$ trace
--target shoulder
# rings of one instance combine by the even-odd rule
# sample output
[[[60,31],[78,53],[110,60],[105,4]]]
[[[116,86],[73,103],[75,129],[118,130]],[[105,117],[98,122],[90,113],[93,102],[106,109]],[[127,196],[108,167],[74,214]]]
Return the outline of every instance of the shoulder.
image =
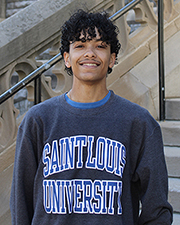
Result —
[[[117,95],[112,92],[113,102],[114,106],[113,108],[118,112],[119,116],[123,118],[124,120],[128,120],[132,123],[137,124],[139,124],[139,126],[144,125],[155,127],[160,125],[157,122],[149,112],[147,109],[139,105],[128,100]]]
[[[124,113],[124,114],[133,116],[137,116],[150,115],[150,112],[149,114],[148,110],[141,106],[126,99],[122,97],[117,95],[112,92],[113,103],[115,104],[116,108]]]
[[[62,99],[64,95],[60,95],[60,96],[53,97],[38,104],[33,106],[34,107],[30,108],[28,112],[26,113],[26,117],[36,116],[40,116],[45,114],[49,114],[56,110],[58,108],[59,108],[62,103],[61,100]]]
[[[133,103],[119,96],[115,95],[114,96],[114,104],[117,106],[115,107],[118,112],[117,120],[118,120],[119,127],[123,126],[122,128],[126,134],[131,136],[133,140],[145,141],[143,145],[144,145],[147,140],[151,141],[153,139],[159,141],[161,141],[161,129],[159,124],[153,117],[149,112],[148,110],[142,107],[135,103]]]
[[[26,124],[26,125],[30,124],[32,125],[36,123],[41,123],[43,120],[43,122],[50,117],[52,118],[58,111],[60,112],[59,108],[60,110],[63,101],[64,95],[60,95],[60,96],[53,97],[43,102],[36,105],[35,105],[29,109],[24,117],[23,122],[22,120],[21,126]]]

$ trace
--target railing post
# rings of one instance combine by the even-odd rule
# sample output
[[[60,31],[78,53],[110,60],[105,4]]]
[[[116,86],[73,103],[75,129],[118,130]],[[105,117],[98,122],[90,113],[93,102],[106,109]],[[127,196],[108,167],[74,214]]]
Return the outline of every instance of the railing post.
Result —
[[[40,76],[34,80],[34,105],[35,105],[41,102],[41,76]]]
[[[160,121],[165,120],[165,83],[164,66],[164,12],[163,14],[164,9],[163,4],[163,0],[158,0],[158,49],[159,67],[159,117]]]

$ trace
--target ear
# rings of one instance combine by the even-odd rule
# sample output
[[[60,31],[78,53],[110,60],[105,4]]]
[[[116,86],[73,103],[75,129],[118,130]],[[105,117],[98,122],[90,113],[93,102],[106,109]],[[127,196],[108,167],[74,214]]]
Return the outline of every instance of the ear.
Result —
[[[69,68],[71,67],[69,56],[69,53],[68,52],[64,52],[63,56],[65,64],[66,67]]]
[[[111,68],[114,66],[116,58],[116,54],[114,53],[112,53],[110,57],[109,66]]]

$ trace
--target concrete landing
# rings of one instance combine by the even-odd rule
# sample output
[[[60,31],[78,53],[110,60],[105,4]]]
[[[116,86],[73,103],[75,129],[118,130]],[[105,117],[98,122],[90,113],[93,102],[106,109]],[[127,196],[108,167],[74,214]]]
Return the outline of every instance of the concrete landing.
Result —
[[[173,205],[173,209],[175,213],[178,212],[179,214],[180,210],[180,179],[173,178],[169,178],[169,202]]]
[[[178,214],[174,213],[173,216],[173,221],[172,225],[180,225],[180,214]]]
[[[164,145],[169,146],[180,146],[180,121],[163,121],[165,122],[160,122],[161,130],[162,128],[162,133],[163,137]]]
[[[171,177],[175,177],[180,178],[180,147],[173,147],[165,146],[164,149],[165,157],[167,165],[168,173],[169,176]]]
[[[180,98],[172,98],[170,99],[166,99],[166,119],[169,120],[180,120]]]

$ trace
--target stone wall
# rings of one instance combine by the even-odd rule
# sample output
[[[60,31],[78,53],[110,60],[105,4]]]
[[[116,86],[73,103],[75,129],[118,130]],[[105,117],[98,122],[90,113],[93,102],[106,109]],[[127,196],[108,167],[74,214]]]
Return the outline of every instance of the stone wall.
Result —
[[[36,1],[39,1],[37,0],[0,0],[0,22],[9,17],[18,12],[22,9],[23,9]]]
[[[5,7],[3,11],[5,12],[4,18],[7,18],[18,12],[38,0],[0,0],[0,1],[4,1],[4,6],[1,8]],[[14,103],[15,107],[19,110],[19,114],[18,117],[22,115],[24,113],[31,107],[32,107],[33,103],[32,101],[28,101],[27,98],[27,90],[26,88],[22,90],[21,90],[15,95],[14,99]],[[16,73],[12,74],[11,84],[12,86],[16,83],[19,81],[13,82],[13,80],[16,80]],[[43,55],[38,57],[41,59],[43,56],[43,59],[47,59],[46,54],[41,54]],[[49,53],[48,56],[49,58]]]
[[[28,6],[34,2],[39,0],[6,0],[6,18],[9,17],[17,12],[22,9]]]

